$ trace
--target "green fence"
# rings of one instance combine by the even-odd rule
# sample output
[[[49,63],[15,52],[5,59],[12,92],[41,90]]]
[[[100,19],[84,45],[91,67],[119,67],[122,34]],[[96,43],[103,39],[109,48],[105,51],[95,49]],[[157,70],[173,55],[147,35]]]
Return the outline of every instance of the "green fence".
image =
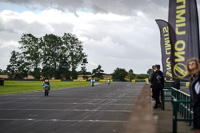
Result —
[[[186,86],[186,82],[180,82],[180,86]]]
[[[192,108],[190,104],[190,95],[183,92],[172,87],[170,89],[169,86],[165,86],[165,87],[162,92],[162,97],[163,109],[165,109],[165,102],[171,102],[173,106],[173,133],[177,133],[177,122],[180,121],[184,121],[189,122],[190,127],[192,124],[194,127],[193,120],[193,112]],[[177,116],[180,114],[181,118]]]

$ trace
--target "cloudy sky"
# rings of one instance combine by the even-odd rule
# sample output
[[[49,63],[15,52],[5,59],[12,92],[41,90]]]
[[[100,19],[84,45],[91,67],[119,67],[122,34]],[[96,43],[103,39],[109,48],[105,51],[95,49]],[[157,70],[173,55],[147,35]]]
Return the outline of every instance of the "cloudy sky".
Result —
[[[41,37],[51,33],[62,37],[64,33],[74,33],[83,43],[84,50],[88,56],[87,70],[91,71],[100,64],[106,73],[112,73],[117,67],[124,68],[127,70],[133,69],[134,73],[146,73],[149,68],[151,68],[152,64],[161,64],[160,37],[160,33],[157,25],[154,19],[161,19],[168,20],[168,0],[0,0],[0,68],[4,70],[8,66],[11,53],[14,50],[19,51],[18,47],[20,46],[18,42],[20,39],[23,33],[30,33],[37,37]],[[200,0],[197,0],[199,12],[200,5]]]

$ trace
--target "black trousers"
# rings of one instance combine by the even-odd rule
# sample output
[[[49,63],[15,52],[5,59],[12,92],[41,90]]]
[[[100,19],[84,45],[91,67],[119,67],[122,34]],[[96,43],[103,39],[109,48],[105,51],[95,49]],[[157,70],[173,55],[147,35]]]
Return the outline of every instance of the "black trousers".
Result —
[[[193,115],[194,119],[194,123],[195,129],[199,129],[200,131],[200,106],[195,106],[197,107],[193,107],[194,117]]]
[[[152,90],[153,95],[152,96],[155,100],[156,101],[155,106],[159,106],[157,105],[161,103],[159,99],[159,97],[161,94],[161,90],[159,89],[155,89],[157,90]]]

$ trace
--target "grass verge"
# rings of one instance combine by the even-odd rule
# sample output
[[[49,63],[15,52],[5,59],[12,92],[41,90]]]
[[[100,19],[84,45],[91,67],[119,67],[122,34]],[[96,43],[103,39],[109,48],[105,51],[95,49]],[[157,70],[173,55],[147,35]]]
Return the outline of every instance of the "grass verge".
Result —
[[[43,81],[4,81],[4,86],[0,86],[0,95],[16,94],[20,93],[31,92],[38,91],[42,91],[43,89],[42,85]],[[52,82],[54,81],[50,82],[52,87],[51,86],[51,90],[54,89],[68,88],[75,87],[90,85],[90,82]]]

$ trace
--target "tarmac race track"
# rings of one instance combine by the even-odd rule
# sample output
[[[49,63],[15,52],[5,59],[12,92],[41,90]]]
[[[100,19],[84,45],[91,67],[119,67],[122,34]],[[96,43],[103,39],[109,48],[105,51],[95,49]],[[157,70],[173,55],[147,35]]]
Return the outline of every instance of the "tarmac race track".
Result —
[[[36,92],[12,95],[0,96],[0,133],[123,133],[124,127],[128,121],[130,117],[136,100],[140,92],[144,85],[144,83],[118,82],[117,84],[116,82],[109,85],[105,84],[98,84],[93,87],[88,86],[73,88],[55,90],[51,90],[50,95],[51,96],[45,97],[42,91],[40,92]]]

